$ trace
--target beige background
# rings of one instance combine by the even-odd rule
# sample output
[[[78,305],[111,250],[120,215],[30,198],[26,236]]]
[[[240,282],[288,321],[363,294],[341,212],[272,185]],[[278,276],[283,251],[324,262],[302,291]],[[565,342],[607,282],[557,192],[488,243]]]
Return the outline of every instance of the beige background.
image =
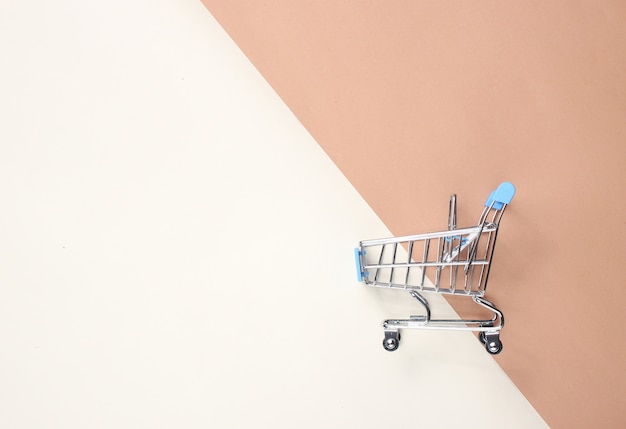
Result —
[[[412,1],[230,1],[202,0],[207,7],[395,235],[444,227],[448,193],[460,194],[460,223],[472,223],[488,191],[503,179],[514,182],[519,191],[504,221],[488,296],[505,311],[507,326],[503,332],[504,352],[495,359],[553,428],[625,427],[626,419],[621,404],[626,394],[626,346],[624,340],[626,289],[624,279],[625,202],[626,76],[626,3],[619,1],[436,2]]]

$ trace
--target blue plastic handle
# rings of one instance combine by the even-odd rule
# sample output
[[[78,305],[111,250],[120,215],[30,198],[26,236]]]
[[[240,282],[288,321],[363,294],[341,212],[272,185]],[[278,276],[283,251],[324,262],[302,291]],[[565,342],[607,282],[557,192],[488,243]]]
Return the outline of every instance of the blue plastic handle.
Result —
[[[494,209],[498,210],[502,209],[504,204],[510,204],[516,192],[515,186],[509,182],[504,182],[499,185],[497,189],[491,193],[485,204],[486,208],[492,205]]]
[[[359,248],[355,248],[354,251],[355,260],[357,271],[357,277],[359,282],[363,282],[364,273],[361,266],[361,262],[360,257],[362,253],[359,250]]]

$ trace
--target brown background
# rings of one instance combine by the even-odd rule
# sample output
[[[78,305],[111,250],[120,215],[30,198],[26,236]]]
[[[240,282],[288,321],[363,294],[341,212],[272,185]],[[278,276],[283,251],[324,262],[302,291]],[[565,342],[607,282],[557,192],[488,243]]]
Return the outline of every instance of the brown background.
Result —
[[[626,427],[623,405],[626,394],[626,348],[624,340],[626,289],[624,270],[625,215],[626,69],[626,3],[622,1],[429,2],[419,1],[383,1],[203,0],[203,2],[395,235],[446,228],[447,198],[452,191],[459,194],[459,225],[474,223],[485,197],[500,181],[513,181],[519,191],[504,219],[488,296],[504,310],[507,325],[502,336],[505,350],[496,359],[547,422],[553,428]],[[458,303],[453,303],[462,314],[467,311]]]

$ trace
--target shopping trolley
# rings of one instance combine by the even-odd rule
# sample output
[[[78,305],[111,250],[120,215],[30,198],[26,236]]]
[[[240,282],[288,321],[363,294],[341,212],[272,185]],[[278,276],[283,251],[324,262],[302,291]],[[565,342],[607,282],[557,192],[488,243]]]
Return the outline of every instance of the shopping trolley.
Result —
[[[456,194],[450,197],[448,220],[448,230],[444,231],[414,235],[362,241],[355,251],[358,279],[368,286],[405,290],[422,305],[425,314],[412,316],[407,319],[388,319],[383,322],[384,333],[383,346],[387,351],[394,351],[399,347],[402,329],[423,329],[466,330],[479,332],[479,337],[490,354],[499,354],[503,347],[499,337],[504,321],[503,314],[495,305],[484,298],[500,222],[506,208],[515,194],[515,188],[512,183],[504,182],[488,197],[476,226],[456,229]],[[431,317],[431,308],[423,292],[470,297],[477,304],[493,313],[491,318],[482,320],[452,319],[436,319]]]

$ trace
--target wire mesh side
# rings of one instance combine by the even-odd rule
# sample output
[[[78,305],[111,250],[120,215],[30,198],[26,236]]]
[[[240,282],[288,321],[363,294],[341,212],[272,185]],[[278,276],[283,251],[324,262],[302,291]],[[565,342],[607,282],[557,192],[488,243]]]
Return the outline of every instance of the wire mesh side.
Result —
[[[484,295],[497,225],[489,224],[485,226],[422,235],[361,242],[361,264],[365,283],[371,286],[396,288],[452,294]]]

